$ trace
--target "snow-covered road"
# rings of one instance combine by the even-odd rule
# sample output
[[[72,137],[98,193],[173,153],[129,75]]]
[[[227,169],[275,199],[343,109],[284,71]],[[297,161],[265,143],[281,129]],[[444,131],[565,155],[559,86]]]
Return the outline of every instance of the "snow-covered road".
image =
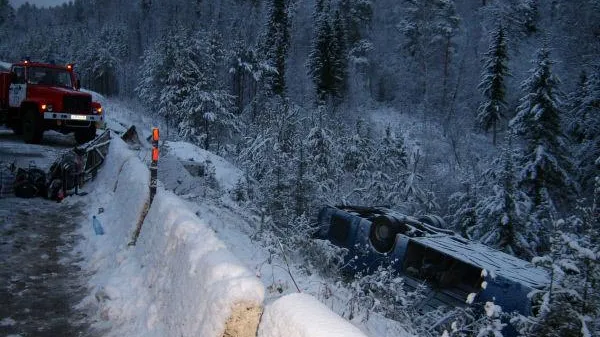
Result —
[[[87,280],[77,263],[82,258],[72,250],[80,237],[75,230],[81,221],[82,208],[86,206],[81,203],[57,203],[39,198],[29,199],[12,198],[0,198],[0,300],[0,336],[93,336],[88,329],[87,313],[74,307],[81,301],[87,292]]]
[[[85,309],[75,307],[86,296],[88,278],[78,265],[82,258],[74,249],[81,238],[77,228],[84,220],[83,211],[86,206],[81,199],[58,203],[40,198],[24,199],[17,198],[11,195],[11,183],[14,178],[6,167],[11,164],[25,168],[35,166],[45,171],[63,151],[75,145],[73,137],[51,132],[46,132],[44,144],[40,145],[26,144],[9,130],[0,129],[0,179],[4,184],[0,190],[0,336],[95,336],[89,329],[89,322]]]

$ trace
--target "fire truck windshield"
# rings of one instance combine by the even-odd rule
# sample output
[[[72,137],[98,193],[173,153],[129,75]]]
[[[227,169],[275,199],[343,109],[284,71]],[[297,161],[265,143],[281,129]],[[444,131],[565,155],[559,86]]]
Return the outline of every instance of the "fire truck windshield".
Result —
[[[28,67],[28,78],[27,82],[30,84],[38,84],[56,86],[61,86],[71,88],[73,87],[71,79],[71,74],[67,70],[54,68],[36,67]]]

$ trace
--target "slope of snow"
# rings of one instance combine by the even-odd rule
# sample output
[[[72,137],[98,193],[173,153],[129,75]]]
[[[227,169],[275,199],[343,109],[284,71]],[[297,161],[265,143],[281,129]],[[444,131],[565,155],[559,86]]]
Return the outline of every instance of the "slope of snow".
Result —
[[[365,335],[357,328],[349,324],[344,320],[335,314],[323,304],[311,296],[304,294],[290,294],[279,299],[265,308],[258,334],[258,337],[278,337],[282,336],[291,337],[365,337]]]
[[[166,141],[164,145],[168,153],[172,154],[182,161],[190,161],[200,163],[210,162],[215,168],[216,178],[222,188],[226,190],[232,190],[242,175],[241,171],[223,158],[192,144],[185,142],[174,142]]]

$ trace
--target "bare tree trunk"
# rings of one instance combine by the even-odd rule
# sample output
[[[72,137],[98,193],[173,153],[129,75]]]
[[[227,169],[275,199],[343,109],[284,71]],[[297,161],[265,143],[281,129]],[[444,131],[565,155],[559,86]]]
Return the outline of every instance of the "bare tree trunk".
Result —
[[[448,130],[456,109],[456,101],[459,89],[462,83],[462,77],[464,73],[465,64],[465,60],[463,56],[460,66],[457,77],[456,84],[454,88],[450,102],[448,111],[443,127],[444,136],[448,135]]]
[[[423,75],[423,79],[421,84],[422,86],[421,90],[422,90],[423,99],[424,105],[425,110],[426,110],[429,105],[428,81],[428,69],[426,57],[426,53],[424,51],[421,58],[421,70]],[[426,111],[423,111],[424,115]]]
[[[447,90],[447,86],[449,74],[450,55],[451,37],[452,36],[448,35],[446,37],[446,43],[444,55],[444,64],[443,83],[443,87],[442,104],[441,105],[443,109],[446,109]]]
[[[209,124],[208,120],[205,119],[204,121],[205,127],[205,133],[206,135],[204,143],[204,148],[205,150],[209,150],[210,140],[209,128]]]

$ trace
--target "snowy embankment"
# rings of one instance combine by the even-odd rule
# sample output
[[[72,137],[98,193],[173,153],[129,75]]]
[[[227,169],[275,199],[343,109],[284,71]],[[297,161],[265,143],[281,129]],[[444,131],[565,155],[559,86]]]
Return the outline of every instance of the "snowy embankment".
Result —
[[[360,337],[364,336],[360,330],[350,325],[344,320],[338,316],[323,304],[311,296],[304,294],[291,294],[277,300],[265,310],[257,337],[305,337],[309,336],[314,337]]]
[[[96,215],[104,227],[105,235],[95,236],[89,225],[81,228],[86,239],[81,248],[87,257],[84,267],[93,273],[90,280],[91,293],[80,305],[98,309],[96,328],[106,336],[256,336],[266,290],[260,279],[232,254],[211,228],[196,215],[185,201],[160,187],[143,223],[143,229],[136,246],[128,246],[131,235],[148,203],[149,170],[139,159],[136,152],[132,151],[119,138],[113,137],[106,163],[96,179],[85,188],[90,191],[88,204],[96,206],[87,215]],[[307,295],[300,297],[289,295],[268,304],[259,329],[261,336],[362,336],[359,330]]]

